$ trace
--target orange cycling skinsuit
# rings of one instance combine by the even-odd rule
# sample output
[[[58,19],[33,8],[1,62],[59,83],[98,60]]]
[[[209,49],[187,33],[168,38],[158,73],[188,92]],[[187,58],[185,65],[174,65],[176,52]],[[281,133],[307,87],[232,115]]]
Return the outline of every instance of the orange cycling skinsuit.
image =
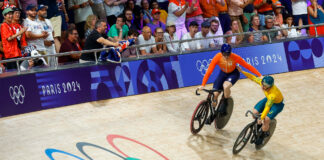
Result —
[[[261,75],[258,70],[251,65],[244,61],[239,55],[232,53],[230,54],[228,58],[224,57],[221,52],[218,52],[214,57],[211,62],[205,75],[202,82],[202,86],[205,86],[216,65],[220,65],[219,66],[221,70],[219,74],[214,83],[214,84],[213,88],[217,90],[223,89],[223,85],[224,81],[228,81],[232,83],[233,86],[239,78],[240,76],[240,72],[236,69],[236,65],[239,64],[253,73],[259,76],[261,76]]]

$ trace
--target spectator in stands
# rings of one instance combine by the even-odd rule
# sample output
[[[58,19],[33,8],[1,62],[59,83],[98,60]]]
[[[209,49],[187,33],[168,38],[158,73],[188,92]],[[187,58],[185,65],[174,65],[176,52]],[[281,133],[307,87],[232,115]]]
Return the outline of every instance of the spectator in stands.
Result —
[[[59,39],[54,37],[54,40],[56,41],[60,41],[59,45],[60,43],[61,45],[61,41],[62,43],[64,39],[67,35],[68,24],[70,20],[69,18],[68,11],[67,12],[65,5],[66,7],[65,1],[67,0],[56,0],[59,14],[60,14],[62,21],[61,30],[62,32],[60,36],[61,36],[61,39],[59,40]],[[60,48],[55,48],[58,53]],[[58,42],[55,42],[55,43],[56,47],[57,47]],[[54,30],[55,32],[55,27],[54,26]],[[57,33],[53,33],[55,34]],[[53,22],[52,23],[53,25]]]
[[[229,44],[236,45],[240,44],[243,40],[243,38],[244,37],[240,36],[234,35],[236,36],[231,36],[227,38],[226,37],[226,42]],[[231,30],[226,33],[226,35],[234,34],[235,33],[239,33],[238,20],[233,20],[231,26]]]
[[[37,6],[37,0],[19,0],[21,8],[23,13],[26,13],[27,11],[27,7],[28,5],[32,5]],[[17,6],[19,5],[14,5]]]
[[[132,10],[127,8],[128,9],[125,9],[124,15],[126,19],[125,25],[126,24],[128,26],[129,30],[133,29],[136,30],[140,30],[140,28],[135,25],[134,22],[134,15]]]
[[[54,41],[54,29],[52,24],[50,20],[45,18],[47,17],[47,11],[48,7],[42,4],[40,4],[37,9],[38,21],[41,25],[44,31],[48,33],[48,35],[44,40],[44,45],[46,49],[46,54],[52,55],[56,54],[55,46]],[[56,57],[49,57],[47,58],[49,66],[54,66],[56,63]]]
[[[186,12],[186,26],[187,30],[189,30],[189,26],[191,22],[196,21],[194,22],[198,23],[198,31],[202,30],[201,29],[200,27],[202,22],[204,21],[202,14],[203,14],[202,10],[199,3],[199,0],[188,0],[189,4],[189,8],[192,8],[190,9]]]
[[[161,27],[157,27],[157,29],[156,27],[154,33],[155,37],[155,41],[156,43],[160,42],[164,42],[164,31]],[[165,53],[167,52],[167,48],[166,44],[158,44],[156,45],[157,51],[157,53],[161,53],[159,54]]]
[[[79,44],[78,39],[78,33],[76,29],[74,28],[69,28],[67,32],[68,32],[68,36],[62,44],[60,49],[60,53],[68,52],[73,51],[81,51],[82,49]],[[64,63],[79,62],[79,61],[81,54],[81,53],[79,54],[74,54],[66,56],[62,56],[58,58],[58,62],[60,63]]]
[[[4,9],[2,13],[2,14],[4,17],[4,21],[1,25],[1,39],[3,47],[4,57],[6,59],[17,58],[21,57],[21,51],[19,46],[18,45],[17,37],[22,35],[26,30],[26,28],[22,28],[18,33],[15,33],[15,31],[13,31],[11,26],[13,14],[13,10],[9,7],[5,9]],[[15,69],[17,68],[16,63],[17,62],[10,62],[6,64],[7,69]]]
[[[152,31],[151,30],[148,26],[144,26],[142,32],[142,33],[138,38],[138,43],[139,45],[148,44],[153,44],[155,43],[155,39],[152,35]],[[139,48],[141,56],[142,55],[148,55],[157,53],[157,50],[156,45],[150,45],[148,46],[144,46]]]
[[[187,40],[195,38],[195,34],[198,32],[198,28],[199,24],[195,21],[191,21],[189,25],[189,32],[185,34],[182,38],[182,40]],[[182,50],[185,51],[190,51],[195,50],[197,49],[197,45],[195,41],[189,41],[191,42],[186,42],[182,43]]]
[[[169,1],[167,0],[157,0],[158,3],[161,8],[162,9],[166,11],[168,10]]]
[[[143,10],[144,16],[144,22],[145,22],[144,24],[146,25],[152,22],[153,20],[153,18],[151,14],[150,5],[148,0],[141,0],[141,6]]]
[[[126,19],[123,15],[119,15],[117,18],[116,22],[117,23],[112,26],[111,27],[108,33],[108,37],[112,38],[114,42],[117,42],[122,40],[126,40],[128,33],[129,29],[126,24],[125,26]]]
[[[255,14],[254,10],[254,6],[252,1],[251,3],[248,3],[243,10],[243,15],[241,21],[243,32],[247,32],[249,30],[251,22],[251,17]]]
[[[219,28],[220,24],[218,20],[214,19],[212,21],[211,19],[210,26],[210,30],[207,36],[208,37],[222,36],[224,34],[217,32]],[[220,37],[216,38],[210,39],[213,40],[215,46],[217,47],[221,46],[224,42],[223,37]]]
[[[231,28],[230,29],[231,24],[231,20],[228,10],[228,5],[226,4],[230,3],[225,0],[217,0],[216,6],[218,9],[218,20],[220,24],[219,29],[223,33],[224,33],[228,32]]]
[[[241,22],[241,17],[243,17],[243,9],[248,5],[254,1],[255,0],[247,0],[247,2],[244,0],[229,0],[228,10],[231,20],[234,21],[232,20],[237,20],[239,29],[239,33],[242,33],[243,31],[242,25]],[[225,31],[224,33],[226,33]]]
[[[283,35],[288,38],[291,38],[300,37],[301,35],[300,31],[299,31],[295,28],[291,29],[283,30]],[[285,24],[281,25],[284,27],[282,28],[294,27],[294,25],[293,16],[291,15],[287,15],[285,19]]]
[[[256,33],[254,32],[260,31],[260,19],[258,15],[254,15],[254,17],[253,15],[251,19],[252,23],[251,21],[252,26],[250,27],[249,31],[253,33],[249,35],[248,40],[249,43],[254,43],[261,42],[265,41],[264,36],[263,38],[262,33]]]
[[[24,24],[23,26],[27,27],[26,35],[28,46],[35,46],[38,53],[42,55],[46,55],[46,49],[44,43],[44,39],[45,39],[49,36],[48,32],[45,31],[42,25],[36,18],[36,6],[32,5],[28,5],[26,9],[28,17],[25,19]]]
[[[209,47],[214,48],[215,46],[214,41],[211,39],[207,39],[207,36],[210,30],[210,22],[206,21],[204,21],[201,26],[201,31],[195,34],[195,38],[204,38],[206,39],[198,40],[196,41],[197,49],[200,49],[211,48]]]
[[[93,1],[93,5],[91,5],[92,11],[94,14],[95,15],[100,19],[106,21],[107,21],[105,8],[104,5],[104,0],[91,0]]]
[[[309,24],[317,24],[324,23],[324,11],[322,7],[317,3],[317,0],[311,0],[311,5],[307,8],[309,15]],[[324,35],[324,26],[318,26],[316,27],[317,31],[317,34],[320,35]],[[310,27],[309,34],[310,32],[310,35],[314,36],[316,35],[315,31],[315,27]]]
[[[116,23],[117,16],[123,13],[124,9],[124,4],[125,4],[127,0],[105,0],[105,8],[107,19],[107,21],[110,27],[114,24]]]
[[[103,48],[104,45],[108,46],[112,46],[116,47],[119,46],[119,43],[110,41],[105,38],[107,38],[105,34],[107,28],[107,24],[106,22],[102,20],[98,20],[96,23],[95,28],[88,37],[85,42],[84,50],[98,49]],[[95,61],[95,58],[94,53],[85,53],[87,54],[82,54],[80,58],[80,63],[84,63],[88,62]],[[97,58],[99,58],[100,52],[97,52]]]
[[[167,23],[172,22],[175,24],[176,30],[176,34],[178,38],[180,38],[185,34],[187,33],[187,30],[185,26],[186,12],[186,11],[188,8],[188,2],[187,2],[184,0],[170,0],[169,6],[168,9],[168,14]]]
[[[281,39],[281,35],[279,31],[272,31],[270,32],[263,32],[263,37],[264,41],[270,41],[269,37],[270,39],[271,37],[271,41],[279,40]],[[261,30],[264,30],[275,29],[274,25],[274,21],[273,17],[268,15],[268,16],[265,17],[265,21],[266,25],[265,26],[261,26]]]
[[[84,28],[85,32],[85,39],[87,39],[87,38],[94,29],[95,27],[95,25],[98,19],[96,15],[89,15],[86,20],[86,23]]]
[[[86,20],[86,19],[89,15],[93,14],[92,10],[90,6],[90,5],[94,3],[89,3],[92,1],[86,0],[69,0],[68,3],[69,9],[74,11],[74,20],[76,27],[77,31],[78,29],[79,37],[82,39],[86,38],[85,37],[84,32],[85,34],[84,28]]]
[[[265,24],[265,16],[268,15],[272,15],[272,16],[274,15],[273,8],[275,8],[275,7],[274,3],[275,5],[276,0],[255,0],[254,3],[254,8],[257,9],[258,15],[259,13],[260,21],[261,26],[264,26]]]
[[[292,15],[292,0],[279,0],[284,7],[282,10],[283,17],[286,17],[286,15]]]
[[[151,31],[155,31],[155,29],[159,27],[163,29],[164,32],[165,28],[166,30],[165,25],[164,23],[160,21],[160,15],[161,11],[160,13],[159,9],[153,9],[152,11],[153,21],[150,23],[146,25],[149,26],[151,29]]]
[[[201,9],[202,9],[203,14],[203,18],[205,18],[205,20],[214,16],[214,17],[218,17],[218,10],[216,5],[216,1],[214,0],[199,0]]]
[[[67,28],[66,23],[67,14],[65,17],[64,14],[64,13],[61,12],[65,10],[65,8],[62,4],[62,0],[50,0],[52,1],[46,0],[38,0],[38,4],[40,5],[41,4],[45,6],[48,6],[47,15],[45,18],[49,19],[52,25],[53,25],[55,45],[55,50],[58,52],[60,48],[61,42],[60,43],[60,38],[62,34],[62,27],[63,19],[64,17],[64,30],[68,29]],[[61,3],[61,7],[62,11],[59,11],[58,2]],[[63,18],[61,15],[63,14]]]
[[[12,26],[14,33],[15,31],[15,34],[19,32],[19,31],[23,29],[22,22],[23,20],[21,16],[21,10],[18,8],[14,7],[13,9],[12,7],[13,13],[13,19],[11,24],[11,28]],[[22,35],[17,37],[18,45],[19,48],[23,51],[24,49],[27,45],[26,36],[24,32]]]
[[[167,24],[166,33],[165,31],[164,36],[165,42],[172,42],[170,43],[166,43],[168,51],[173,53],[177,53],[179,50],[179,44],[178,42],[174,42],[172,41],[176,41],[181,40],[178,37],[176,33],[176,26],[172,21],[168,21]]]
[[[160,8],[158,2],[156,0],[152,0],[151,2],[152,10],[154,9],[158,9],[160,12],[160,21],[164,23],[165,25],[167,20],[168,14],[166,11],[166,10]]]
[[[274,26],[277,26],[279,28],[283,25],[283,21],[282,8],[284,8],[284,5],[283,7],[279,1],[277,3],[276,1],[275,7],[276,5],[275,9],[274,14],[275,12],[274,21]]]
[[[144,10],[142,9],[138,9],[140,10],[134,10],[134,13],[135,17],[133,22],[136,27],[139,28],[138,32],[141,33],[144,26],[145,26],[144,23],[145,25],[144,18]]]
[[[301,26],[302,25],[308,25],[308,20],[307,5],[307,1],[305,0],[291,0],[292,4],[292,8],[294,23],[295,25],[299,24],[300,19],[302,22]]]
[[[122,57],[125,58],[132,57],[136,57],[136,48],[129,48],[125,50],[122,53]],[[139,34],[137,30],[135,29],[130,29],[128,33],[128,39],[135,39],[135,41],[137,41]]]

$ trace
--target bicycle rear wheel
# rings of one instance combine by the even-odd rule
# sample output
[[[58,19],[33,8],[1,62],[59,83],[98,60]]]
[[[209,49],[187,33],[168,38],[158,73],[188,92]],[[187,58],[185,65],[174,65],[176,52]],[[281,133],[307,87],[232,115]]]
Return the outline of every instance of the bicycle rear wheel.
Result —
[[[259,145],[255,145],[255,148],[258,150],[264,147],[268,142],[272,136],[275,130],[277,122],[276,119],[272,119],[274,120],[271,120],[269,127],[269,136],[265,138],[264,139],[263,143]]]
[[[224,128],[227,124],[232,114],[234,103],[233,99],[230,96],[227,100],[226,113],[228,113],[224,116],[220,116],[220,113],[219,112],[215,113],[217,114],[215,120],[215,128],[220,129]],[[221,103],[217,106],[220,107]]]
[[[208,110],[209,112],[208,106],[208,102],[206,100],[202,100],[197,106],[192,116],[190,125],[190,129],[192,134],[197,134],[202,128],[203,127],[208,116]]]
[[[247,125],[241,132],[237,138],[234,144],[232,152],[234,153],[232,154],[238,154],[245,146],[249,141],[250,138],[252,134],[253,128],[253,123],[251,123]]]

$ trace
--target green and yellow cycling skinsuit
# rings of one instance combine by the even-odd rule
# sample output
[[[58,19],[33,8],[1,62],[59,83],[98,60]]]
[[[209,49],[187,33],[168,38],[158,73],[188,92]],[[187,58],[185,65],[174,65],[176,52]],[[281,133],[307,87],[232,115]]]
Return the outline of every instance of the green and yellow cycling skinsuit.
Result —
[[[284,106],[283,100],[283,96],[280,90],[274,85],[269,89],[271,90],[265,91],[263,90],[266,97],[262,100],[258,102],[254,108],[260,113],[262,113],[261,116],[261,120],[263,120],[267,115],[270,119],[274,119],[277,114],[281,112]],[[247,72],[242,71],[243,74],[251,80],[255,82],[261,86],[262,87],[261,79]]]

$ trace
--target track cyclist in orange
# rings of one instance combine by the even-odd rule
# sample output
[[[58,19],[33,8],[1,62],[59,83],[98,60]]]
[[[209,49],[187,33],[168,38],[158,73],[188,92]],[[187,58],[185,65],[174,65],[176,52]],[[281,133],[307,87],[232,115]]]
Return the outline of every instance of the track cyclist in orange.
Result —
[[[274,81],[273,77],[269,76],[264,76],[261,81],[261,79],[249,73],[245,72],[238,66],[237,65],[237,69],[246,76],[246,77],[260,85],[266,97],[260,101],[256,104],[253,110],[253,113],[256,114],[262,113],[260,119],[259,118],[258,123],[260,126],[262,122],[263,123],[261,136],[256,141],[256,145],[261,145],[263,141],[263,139],[267,136],[269,136],[269,125],[271,121],[272,120],[283,110],[284,106],[283,100],[283,96],[279,89],[274,85]]]
[[[220,110],[219,110],[222,116],[226,115],[227,98],[229,98],[231,93],[230,89],[237,81],[240,77],[240,72],[239,72],[236,67],[238,63],[239,64],[253,73],[259,76],[261,76],[261,75],[258,70],[246,62],[238,55],[234,53],[232,53],[232,46],[226,43],[221,46],[221,52],[216,54],[209,65],[208,69],[204,77],[201,86],[197,88],[200,90],[204,89],[205,86],[216,65],[218,65],[219,66],[221,70],[216,79],[213,86],[213,89],[218,90],[224,90],[224,95],[225,99],[224,104],[220,106]],[[213,104],[213,108],[217,106],[217,99],[219,95],[222,92],[214,92]],[[206,124],[211,124],[213,121],[215,117],[211,117],[207,119]]]

